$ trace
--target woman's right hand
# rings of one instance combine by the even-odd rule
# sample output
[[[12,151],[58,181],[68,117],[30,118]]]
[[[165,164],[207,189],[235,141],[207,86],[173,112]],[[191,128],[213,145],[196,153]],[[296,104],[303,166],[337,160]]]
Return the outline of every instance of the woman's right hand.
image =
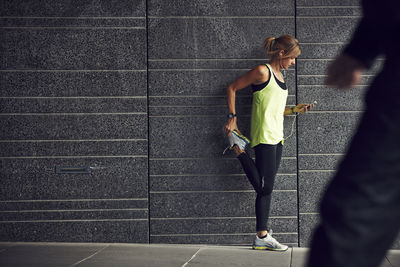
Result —
[[[224,129],[223,129],[225,133],[229,136],[233,130],[237,130],[240,133],[237,127],[237,121],[236,117],[229,119],[227,123],[225,124]]]

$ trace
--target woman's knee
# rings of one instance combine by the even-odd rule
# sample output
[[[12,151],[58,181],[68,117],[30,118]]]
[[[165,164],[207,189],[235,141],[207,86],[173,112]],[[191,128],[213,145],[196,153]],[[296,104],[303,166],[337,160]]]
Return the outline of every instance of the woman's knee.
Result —
[[[273,187],[269,186],[264,186],[260,191],[259,195],[260,194],[264,196],[271,195],[273,191]]]

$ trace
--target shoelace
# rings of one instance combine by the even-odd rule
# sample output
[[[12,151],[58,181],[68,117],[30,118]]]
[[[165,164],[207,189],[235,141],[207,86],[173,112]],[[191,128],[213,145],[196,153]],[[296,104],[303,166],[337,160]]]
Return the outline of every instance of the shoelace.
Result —
[[[232,149],[234,147],[232,146],[227,146],[229,147],[225,148],[222,154],[225,155],[225,154],[228,149]]]
[[[278,246],[281,244],[272,236],[273,232],[271,228],[268,233],[269,236],[271,241],[272,241],[271,244],[272,242],[274,246]]]

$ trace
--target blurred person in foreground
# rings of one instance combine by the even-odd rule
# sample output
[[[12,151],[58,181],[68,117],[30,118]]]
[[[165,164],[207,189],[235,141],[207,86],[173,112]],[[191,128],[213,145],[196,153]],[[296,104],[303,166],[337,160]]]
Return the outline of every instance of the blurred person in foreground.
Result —
[[[400,35],[400,0],[363,0],[363,17],[354,33],[350,42],[339,56],[328,67],[326,85],[342,89],[351,88],[358,83],[364,70],[370,68],[378,55],[385,56],[383,68],[369,87],[366,96],[366,109],[340,166],[322,199],[320,208],[321,220],[319,225],[315,230],[307,263],[309,267],[367,267],[378,266],[396,238],[400,227]]]

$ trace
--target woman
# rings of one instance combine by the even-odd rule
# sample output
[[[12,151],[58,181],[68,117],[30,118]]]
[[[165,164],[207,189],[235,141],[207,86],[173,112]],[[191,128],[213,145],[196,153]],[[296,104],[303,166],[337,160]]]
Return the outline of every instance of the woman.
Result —
[[[228,121],[224,127],[225,132],[227,133],[230,144],[229,148],[234,150],[249,180],[257,194],[255,203],[256,209],[256,236],[252,249],[263,249],[279,251],[286,251],[289,247],[281,244],[268,233],[267,228],[271,197],[275,177],[280,164],[284,139],[283,132],[283,126],[284,116],[300,113],[304,113],[313,108],[314,105],[300,104],[290,108],[286,106],[288,92],[281,69],[287,70],[290,66],[295,64],[295,60],[301,53],[298,41],[292,35],[283,35],[278,38],[270,37],[265,40],[264,48],[270,57],[269,64],[257,66],[240,77],[227,87],[227,100],[229,112]],[[251,85],[253,92],[253,97],[250,138],[252,147],[255,151],[255,163],[244,150],[250,141],[239,132],[237,125],[237,119],[235,107],[235,92]]]

